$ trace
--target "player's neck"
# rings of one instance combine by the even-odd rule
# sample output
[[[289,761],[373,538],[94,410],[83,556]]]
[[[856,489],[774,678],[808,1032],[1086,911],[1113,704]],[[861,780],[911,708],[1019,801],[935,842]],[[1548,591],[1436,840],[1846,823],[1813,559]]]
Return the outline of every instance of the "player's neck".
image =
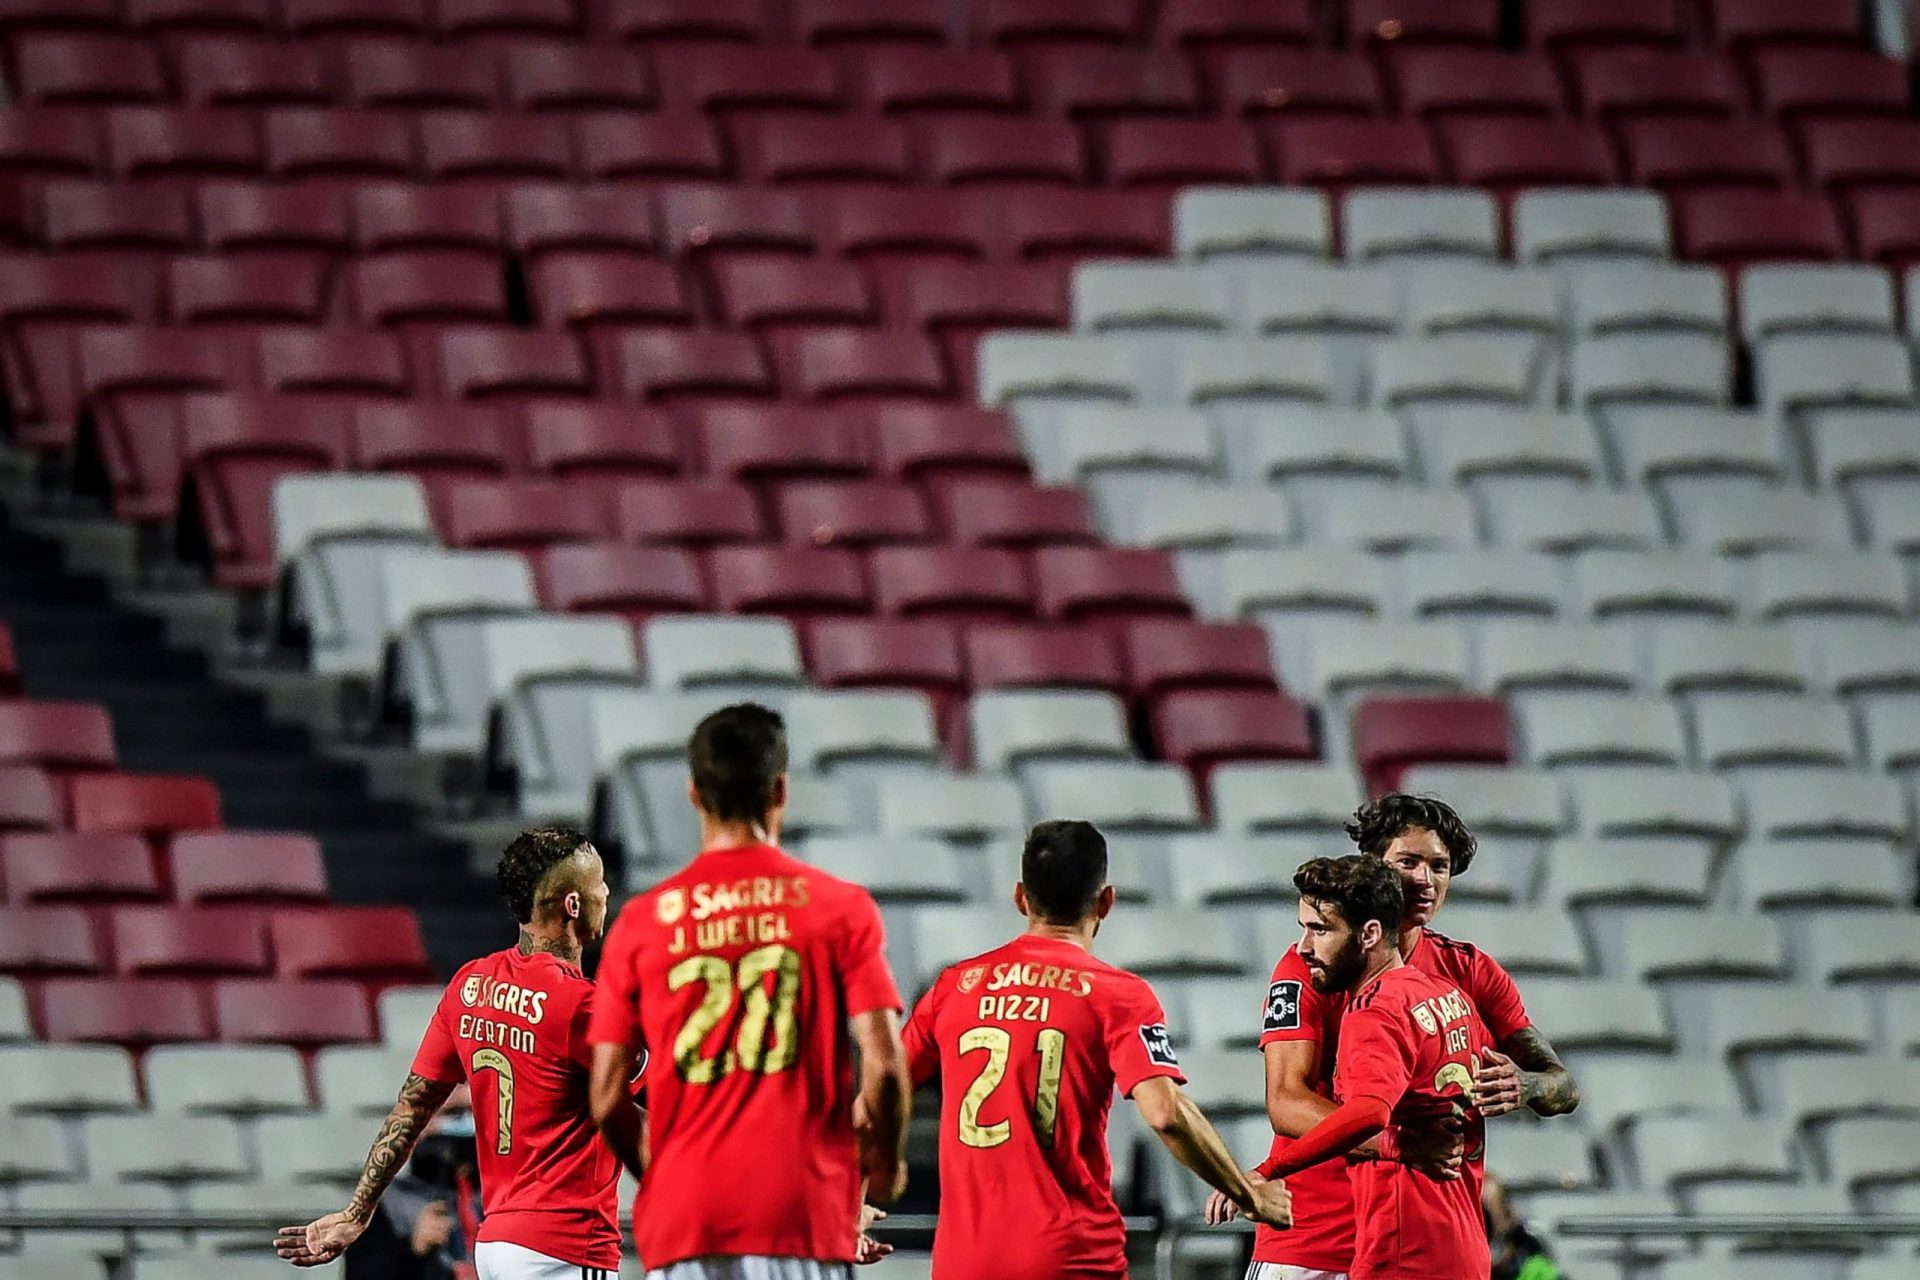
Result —
[[[1094,922],[1076,925],[1063,925],[1030,918],[1026,936],[1054,940],[1069,943],[1090,952],[1097,926]]]
[[[1424,926],[1420,925],[1404,926],[1400,931],[1398,937],[1398,954],[1404,960],[1410,957],[1422,938],[1424,931]]]
[[[778,819],[768,819],[756,822],[721,822],[702,817],[702,853],[777,845],[779,836]]]
[[[556,935],[535,927],[523,926],[520,931],[517,949],[522,956],[530,956],[543,953],[553,955],[565,962],[577,966],[581,963],[582,948],[577,939],[564,929]]]
[[[1393,947],[1385,947],[1374,953],[1369,953],[1367,966],[1356,985],[1355,990],[1363,988],[1385,973],[1404,966],[1400,951]]]

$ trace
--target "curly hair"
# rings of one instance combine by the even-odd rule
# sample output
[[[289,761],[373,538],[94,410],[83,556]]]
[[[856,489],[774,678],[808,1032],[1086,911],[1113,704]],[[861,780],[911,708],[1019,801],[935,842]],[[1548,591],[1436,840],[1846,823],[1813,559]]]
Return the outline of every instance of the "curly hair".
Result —
[[[1477,840],[1454,809],[1445,802],[1433,797],[1394,792],[1362,806],[1345,826],[1346,832],[1361,852],[1380,857],[1395,839],[1411,830],[1429,830],[1439,837],[1451,857],[1451,875],[1465,874],[1477,850]]]
[[[1337,858],[1315,858],[1301,865],[1294,877],[1294,885],[1303,898],[1335,906],[1342,920],[1356,931],[1368,920],[1378,921],[1390,936],[1398,930],[1403,908],[1402,878],[1377,857],[1349,855]]]
[[[520,834],[507,846],[497,865],[496,878],[498,891],[519,923],[526,924],[532,921],[540,885],[554,868],[590,844],[586,836],[574,828],[556,825],[533,828]]]

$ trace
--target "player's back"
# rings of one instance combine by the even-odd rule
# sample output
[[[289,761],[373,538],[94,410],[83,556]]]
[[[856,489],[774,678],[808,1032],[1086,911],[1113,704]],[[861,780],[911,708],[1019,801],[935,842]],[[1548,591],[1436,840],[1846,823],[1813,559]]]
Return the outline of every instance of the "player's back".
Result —
[[[878,911],[867,892],[767,846],[709,852],[626,907],[610,936],[601,971],[602,998],[634,1000],[646,1042],[654,1051],[648,1078],[649,1164],[636,1205],[636,1245],[650,1269],[693,1257],[758,1255],[837,1260],[853,1258],[860,1178],[852,1116],[855,1088],[848,1017],[900,1004],[882,955],[883,937]]]
[[[1159,1003],[1144,980],[1106,964],[1071,942],[1030,934],[945,971],[912,1016],[905,1039],[917,1082],[938,1071],[943,1079],[940,1145],[941,1202],[933,1265],[940,1280],[1054,1280],[1059,1277],[1117,1278],[1126,1276],[1124,1229],[1113,1191],[1106,1125],[1116,1086],[1125,1094],[1151,1075],[1180,1076]]]
[[[548,953],[521,954],[517,948],[491,954],[467,964],[455,976],[436,1009],[415,1064],[415,1073],[443,1081],[465,1078],[471,1085],[485,1216],[476,1240],[508,1242],[578,1266],[610,1269],[619,1266],[617,1163],[592,1124],[587,1102],[588,1026],[593,988],[578,968]]]
[[[1467,1121],[1469,1148],[1482,1145],[1483,1123],[1468,1103],[1474,1058],[1490,1044],[1473,1002],[1455,986],[1409,965],[1381,974],[1352,995],[1342,1027],[1342,1050],[1335,1077],[1335,1088],[1343,1102],[1357,1096],[1383,1097],[1392,1107],[1391,1127],[1426,1126],[1445,1116],[1460,1115]],[[1468,1180],[1439,1181],[1396,1161],[1358,1163],[1349,1171],[1358,1231],[1352,1280],[1453,1280],[1461,1276],[1486,1274],[1490,1263],[1476,1184]]]

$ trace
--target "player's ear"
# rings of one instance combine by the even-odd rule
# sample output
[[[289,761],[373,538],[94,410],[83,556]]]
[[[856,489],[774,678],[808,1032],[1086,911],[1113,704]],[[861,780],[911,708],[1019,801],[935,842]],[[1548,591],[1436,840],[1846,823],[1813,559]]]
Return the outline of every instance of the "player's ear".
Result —
[[[788,802],[788,775],[783,772],[774,779],[772,790],[772,807],[777,810],[784,809]]]
[[[687,783],[687,797],[691,806],[697,811],[703,811],[697,789],[690,776]]]
[[[579,891],[569,891],[562,900],[562,908],[566,917],[570,919],[580,918],[583,908],[582,899]]]
[[[1379,921],[1369,920],[1363,923],[1359,935],[1359,939],[1363,949],[1372,950],[1380,944],[1384,935],[1384,929]]]
[[[1016,908],[1023,917],[1030,916],[1029,904],[1026,891],[1023,882],[1016,882],[1012,895],[1012,900]]]
[[[1102,888],[1096,901],[1096,919],[1101,920],[1106,919],[1116,903],[1116,893],[1113,885],[1109,884]]]

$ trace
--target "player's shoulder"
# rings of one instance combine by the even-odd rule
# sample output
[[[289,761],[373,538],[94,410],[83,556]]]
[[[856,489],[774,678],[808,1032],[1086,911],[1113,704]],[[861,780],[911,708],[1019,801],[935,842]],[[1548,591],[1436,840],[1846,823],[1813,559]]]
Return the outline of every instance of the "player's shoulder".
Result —
[[[1348,1005],[1348,1015],[1371,1013],[1386,1014],[1405,1010],[1436,993],[1440,989],[1439,984],[1431,975],[1411,965],[1402,965],[1381,974],[1355,991]]]
[[[1296,945],[1290,945],[1275,964],[1272,977],[1273,981],[1289,980],[1306,981],[1312,976]]]

